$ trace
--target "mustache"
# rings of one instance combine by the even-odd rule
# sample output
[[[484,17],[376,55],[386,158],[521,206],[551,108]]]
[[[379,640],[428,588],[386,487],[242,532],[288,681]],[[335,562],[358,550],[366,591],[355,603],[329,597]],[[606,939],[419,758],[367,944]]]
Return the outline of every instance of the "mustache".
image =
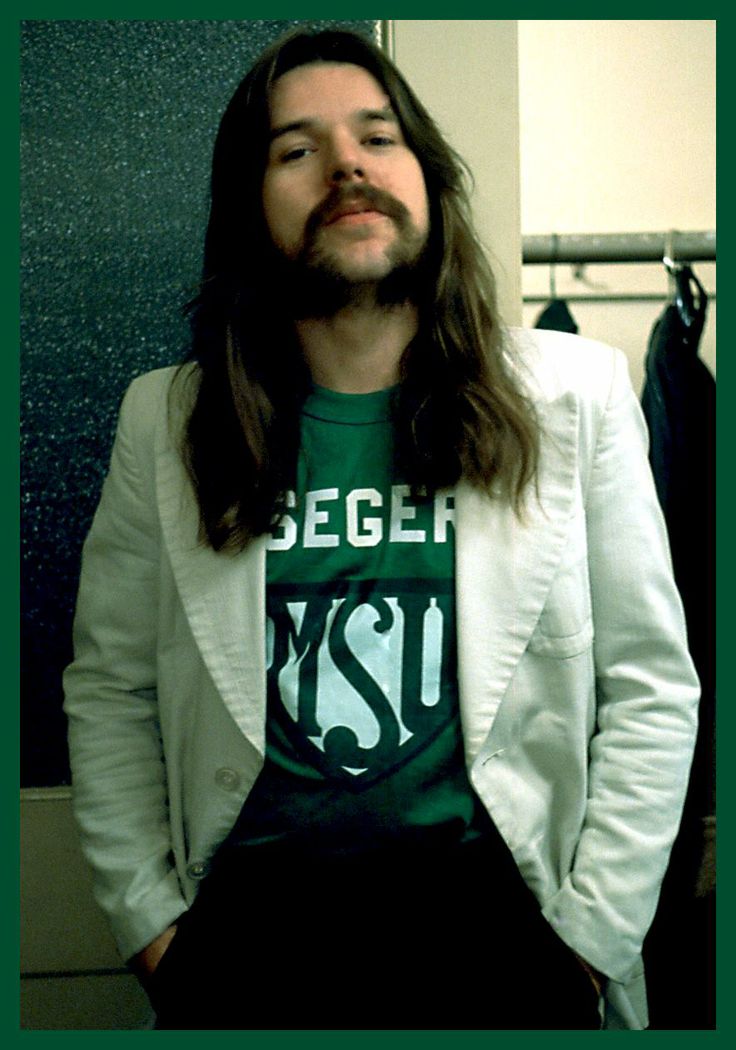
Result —
[[[358,186],[344,186],[337,184],[328,194],[311,212],[305,224],[305,244],[311,242],[320,226],[330,222],[335,212],[347,205],[358,203],[369,205],[371,209],[380,212],[395,221],[400,228],[407,225],[411,219],[407,207],[387,192],[367,184]]]

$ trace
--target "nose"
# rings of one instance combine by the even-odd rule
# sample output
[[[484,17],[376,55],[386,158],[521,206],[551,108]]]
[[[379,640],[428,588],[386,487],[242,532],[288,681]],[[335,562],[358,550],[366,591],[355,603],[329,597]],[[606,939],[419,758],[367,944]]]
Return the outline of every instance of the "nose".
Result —
[[[333,140],[328,160],[327,176],[330,183],[335,184],[355,180],[361,180],[365,178],[365,172],[358,143],[350,136],[336,136]]]
[[[359,181],[364,179],[365,175],[362,169],[356,166],[338,167],[331,173],[331,181],[334,183],[341,183],[355,180]]]

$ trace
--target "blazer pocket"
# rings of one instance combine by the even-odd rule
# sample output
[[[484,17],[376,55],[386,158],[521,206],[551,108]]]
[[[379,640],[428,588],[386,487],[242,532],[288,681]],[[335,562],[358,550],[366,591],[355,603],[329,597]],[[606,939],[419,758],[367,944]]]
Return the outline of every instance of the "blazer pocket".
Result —
[[[592,620],[590,617],[585,624],[577,631],[565,636],[551,636],[544,633],[539,624],[529,641],[528,651],[541,655],[558,658],[569,658],[577,655],[587,650],[592,643],[594,634]]]
[[[529,643],[529,650],[542,655],[565,658],[577,655],[590,647],[594,634],[588,566],[586,557],[578,555],[572,563],[563,563],[552,583],[539,619]]]

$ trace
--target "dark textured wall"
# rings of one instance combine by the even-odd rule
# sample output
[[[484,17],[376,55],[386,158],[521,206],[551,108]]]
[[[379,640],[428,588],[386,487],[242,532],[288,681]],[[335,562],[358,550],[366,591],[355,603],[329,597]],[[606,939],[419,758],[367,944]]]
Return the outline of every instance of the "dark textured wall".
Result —
[[[180,312],[198,278],[207,208],[210,155],[219,118],[236,86],[260,50],[296,22],[249,20],[245,21],[29,21],[22,24],[21,53],[22,269],[21,273],[22,559],[22,783],[27,786],[59,785],[69,781],[61,691],[61,671],[71,656],[70,633],[81,545],[95,507],[107,463],[119,400],[131,378],[143,371],[179,360],[188,336]],[[370,36],[376,32],[376,21],[341,22]]]

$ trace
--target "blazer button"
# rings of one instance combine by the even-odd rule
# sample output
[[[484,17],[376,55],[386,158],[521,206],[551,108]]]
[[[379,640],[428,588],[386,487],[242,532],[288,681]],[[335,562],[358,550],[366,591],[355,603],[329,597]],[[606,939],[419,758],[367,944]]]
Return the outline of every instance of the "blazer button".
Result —
[[[231,769],[227,768],[220,768],[215,775],[215,782],[217,786],[226,791],[233,791],[237,789],[240,783],[240,777],[238,773]]]
[[[186,871],[189,878],[196,880],[201,880],[209,873],[209,864],[205,861],[195,861],[188,865]]]

